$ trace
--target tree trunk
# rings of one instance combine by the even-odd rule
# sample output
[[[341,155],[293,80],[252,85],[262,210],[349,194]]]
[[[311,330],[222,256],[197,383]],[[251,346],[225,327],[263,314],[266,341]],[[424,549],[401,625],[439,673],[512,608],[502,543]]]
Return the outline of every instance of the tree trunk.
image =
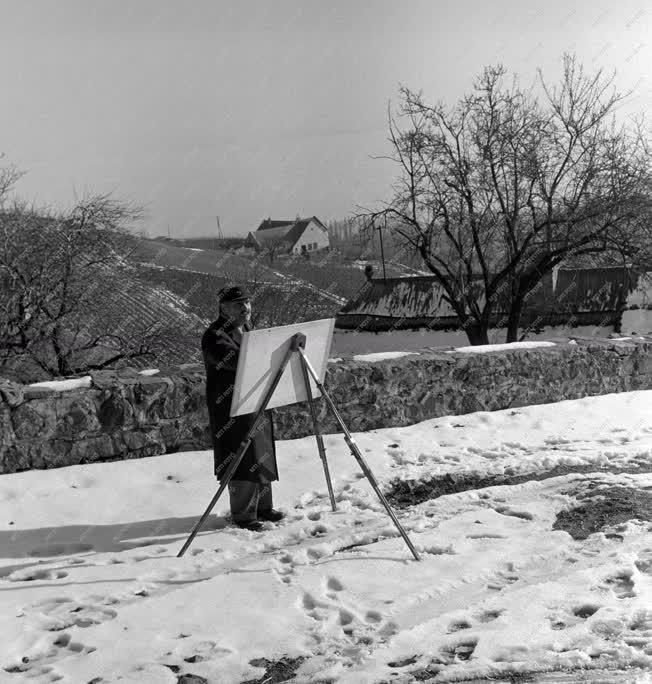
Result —
[[[467,322],[465,329],[468,338],[471,345],[484,345],[489,344],[488,331],[488,324],[475,322],[471,324]]]
[[[506,342],[509,343],[518,341],[518,333],[523,306],[524,298],[522,297],[517,297],[512,301],[508,315],[507,328]]]

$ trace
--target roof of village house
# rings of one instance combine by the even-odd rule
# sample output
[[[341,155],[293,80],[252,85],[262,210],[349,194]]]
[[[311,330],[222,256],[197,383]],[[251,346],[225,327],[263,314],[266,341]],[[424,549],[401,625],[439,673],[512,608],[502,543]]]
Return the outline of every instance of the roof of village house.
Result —
[[[282,227],[288,227],[296,222],[292,220],[272,220],[268,218],[262,221],[257,229],[257,231],[267,230]]]
[[[643,281],[640,275],[627,269],[606,267],[602,268],[586,268],[560,269],[544,283],[542,288],[534,290],[528,304],[534,307],[555,307],[571,312],[615,311],[624,305],[632,305],[631,298],[636,295],[639,299]],[[341,310],[340,315],[358,315],[399,318],[438,318],[457,316],[452,307],[444,298],[444,290],[433,276],[407,276],[383,279],[374,278],[365,284],[360,290]],[[652,301],[652,296],[645,299]]]
[[[303,219],[299,218],[294,221],[274,221],[270,219],[263,220],[257,230],[251,233],[251,235],[261,248],[272,244],[287,243],[289,247],[293,246],[301,236],[309,224],[314,220],[322,229],[327,230],[322,222],[316,216]]]
[[[341,309],[341,314],[358,314],[376,316],[384,316],[397,318],[426,317],[444,317],[456,315],[452,307],[444,298],[444,290],[436,281],[433,276],[413,276],[408,277],[380,278],[369,280],[352,299]]]
[[[300,225],[304,229],[311,221],[315,221],[322,229],[326,230],[326,228],[322,222],[315,216],[312,216],[307,218],[302,219],[298,217],[294,220],[272,220],[271,218],[265,219],[261,222],[256,232],[269,230],[282,227],[288,227]]]

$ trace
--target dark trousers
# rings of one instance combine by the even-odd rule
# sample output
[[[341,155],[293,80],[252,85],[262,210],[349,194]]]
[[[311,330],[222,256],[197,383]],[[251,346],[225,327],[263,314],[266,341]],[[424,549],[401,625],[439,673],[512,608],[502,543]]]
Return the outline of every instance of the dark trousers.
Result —
[[[269,511],[273,508],[271,483],[262,484],[243,480],[231,480],[228,485],[230,500],[230,507],[233,520],[237,522],[247,522],[257,520],[258,512],[262,512]]]

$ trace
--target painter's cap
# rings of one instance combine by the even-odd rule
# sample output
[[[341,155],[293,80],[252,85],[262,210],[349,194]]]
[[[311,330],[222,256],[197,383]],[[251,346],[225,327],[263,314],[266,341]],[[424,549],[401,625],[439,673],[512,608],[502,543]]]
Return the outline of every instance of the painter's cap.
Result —
[[[251,294],[242,286],[237,285],[223,288],[219,293],[220,302],[233,302],[251,299]]]

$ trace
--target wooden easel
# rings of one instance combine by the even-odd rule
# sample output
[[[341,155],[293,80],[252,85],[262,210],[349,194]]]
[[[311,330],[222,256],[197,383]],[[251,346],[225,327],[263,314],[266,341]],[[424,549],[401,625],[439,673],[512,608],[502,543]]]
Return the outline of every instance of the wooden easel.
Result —
[[[299,355],[302,372],[316,440],[325,475],[332,509],[337,510],[323,440],[320,429],[309,379],[312,378],[331,409],[344,434],[344,438],[349,448],[362,470],[415,559],[420,560],[419,556],[407,534],[396,517],[380,488],[371,470],[365,461],[361,452],[346,426],[334,403],[304,352],[306,340],[306,335],[297,332],[291,339],[291,343],[257,411],[252,425],[238,449],[235,456],[220,482],[220,486],[204,513],[193,529],[177,556],[183,556],[226,488],[249,446],[254,434],[256,433],[265,411],[291,358],[295,354]]]

